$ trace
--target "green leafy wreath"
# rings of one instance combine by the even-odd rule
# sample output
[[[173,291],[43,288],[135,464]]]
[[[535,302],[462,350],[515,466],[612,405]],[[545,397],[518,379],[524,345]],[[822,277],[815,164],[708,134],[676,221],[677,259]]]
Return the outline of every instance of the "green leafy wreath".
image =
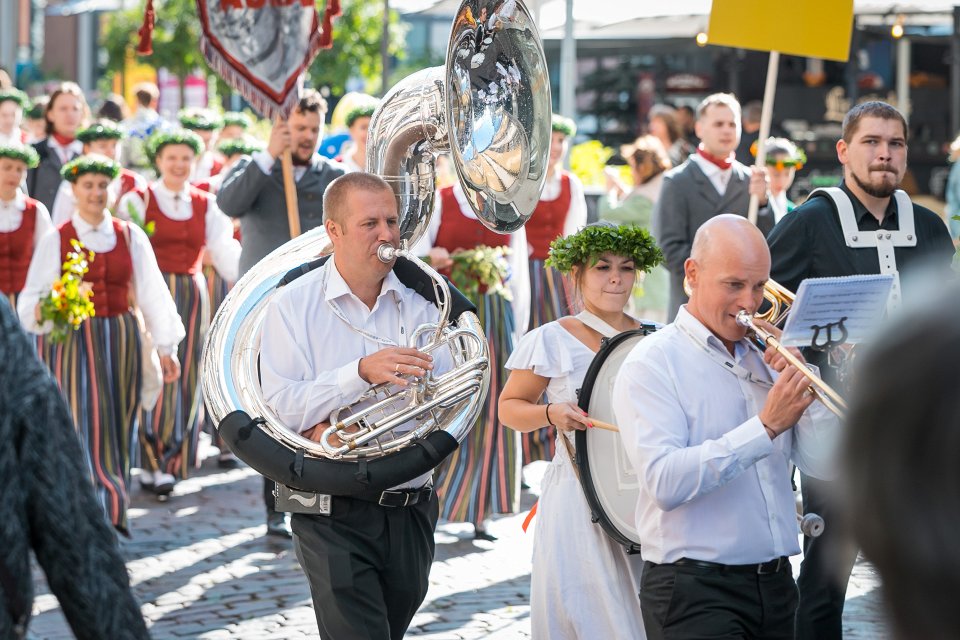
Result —
[[[575,265],[594,266],[602,254],[609,253],[621,256],[629,256],[634,260],[637,271],[647,272],[664,261],[663,254],[653,238],[646,229],[633,225],[616,225],[599,223],[589,225],[571,236],[557,238],[551,243],[548,257],[545,263],[563,273],[569,273]]]

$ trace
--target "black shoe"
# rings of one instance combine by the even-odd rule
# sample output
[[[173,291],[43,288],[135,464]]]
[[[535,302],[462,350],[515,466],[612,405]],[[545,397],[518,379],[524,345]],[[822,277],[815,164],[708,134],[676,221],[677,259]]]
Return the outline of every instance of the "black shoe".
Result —
[[[231,452],[226,454],[221,454],[218,458],[217,464],[219,468],[230,469],[238,468],[240,465],[239,460]]]
[[[270,512],[267,516],[267,524],[266,535],[288,539],[292,539],[292,532],[286,514],[281,512]]]
[[[474,540],[481,540],[493,542],[499,539],[486,531],[487,530],[476,528],[474,535]]]

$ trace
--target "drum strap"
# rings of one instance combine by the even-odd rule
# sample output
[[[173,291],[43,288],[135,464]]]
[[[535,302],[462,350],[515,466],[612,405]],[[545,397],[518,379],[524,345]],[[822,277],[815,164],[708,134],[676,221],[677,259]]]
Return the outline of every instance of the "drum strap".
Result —
[[[594,314],[585,310],[574,316],[585,325],[596,331],[605,337],[610,338],[622,333]]]

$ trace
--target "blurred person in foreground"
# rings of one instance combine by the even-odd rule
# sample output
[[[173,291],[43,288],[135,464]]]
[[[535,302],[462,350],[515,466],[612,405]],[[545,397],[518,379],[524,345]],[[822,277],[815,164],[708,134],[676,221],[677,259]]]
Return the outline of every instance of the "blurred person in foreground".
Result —
[[[24,638],[30,618],[34,592],[30,563],[31,548],[75,637],[82,640],[149,638],[138,603],[131,594],[128,575],[113,534],[101,515],[69,412],[56,384],[35,354],[35,346],[24,333],[17,318],[5,299],[0,298],[0,440],[5,443],[0,449],[0,595],[0,638]]]
[[[960,395],[955,387],[960,367],[960,291],[955,284],[941,293],[941,300],[900,318],[857,363],[843,454],[842,489],[844,522],[881,576],[884,606],[897,640],[943,640],[960,638],[960,610],[957,606],[957,595],[960,591],[960,547],[955,543],[960,525],[960,469],[955,460],[960,447]]]

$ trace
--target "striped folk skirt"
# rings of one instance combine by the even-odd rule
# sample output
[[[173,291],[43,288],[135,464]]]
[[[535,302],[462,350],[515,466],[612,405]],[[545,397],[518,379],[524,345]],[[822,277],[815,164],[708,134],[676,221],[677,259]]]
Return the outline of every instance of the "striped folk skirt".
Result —
[[[520,451],[519,434],[501,423],[498,414],[498,399],[506,380],[506,371],[503,366],[513,349],[514,317],[511,302],[498,295],[483,294],[478,305],[479,322],[484,328],[490,354],[490,388],[477,421],[457,450],[440,466],[435,484],[441,501],[440,517],[453,522],[468,522],[479,525],[493,513],[515,513],[519,507],[520,485]]]
[[[545,265],[543,260],[530,259],[529,264],[531,298],[530,321],[527,329],[531,330],[575,312],[571,287],[567,279],[558,271]],[[551,461],[554,456],[556,443],[554,429],[539,429],[521,435],[524,465],[540,460]]]
[[[140,440],[142,447],[141,467],[150,471],[160,470],[182,479],[187,477],[190,468],[196,468],[199,463],[197,452],[198,448],[201,404],[199,381],[199,364],[204,336],[209,325],[209,302],[205,280],[201,274],[164,274],[186,331],[186,337],[180,342],[177,353],[181,368],[179,380],[164,385],[156,406],[152,411],[144,411],[141,421]]]
[[[205,265],[202,270],[206,283],[210,304],[210,317],[211,321],[232,287],[230,283],[221,277],[212,265]],[[200,413],[201,429],[212,435],[214,444],[223,452],[227,451],[226,445],[222,441],[218,430],[204,404],[201,395]]]
[[[61,389],[73,418],[96,492],[108,520],[122,533],[127,534],[131,459],[135,456],[137,422],[140,400],[141,360],[140,335],[134,315],[128,312],[115,317],[94,317],[84,322],[79,330],[71,332],[63,343],[57,344],[45,340],[44,359]]]

